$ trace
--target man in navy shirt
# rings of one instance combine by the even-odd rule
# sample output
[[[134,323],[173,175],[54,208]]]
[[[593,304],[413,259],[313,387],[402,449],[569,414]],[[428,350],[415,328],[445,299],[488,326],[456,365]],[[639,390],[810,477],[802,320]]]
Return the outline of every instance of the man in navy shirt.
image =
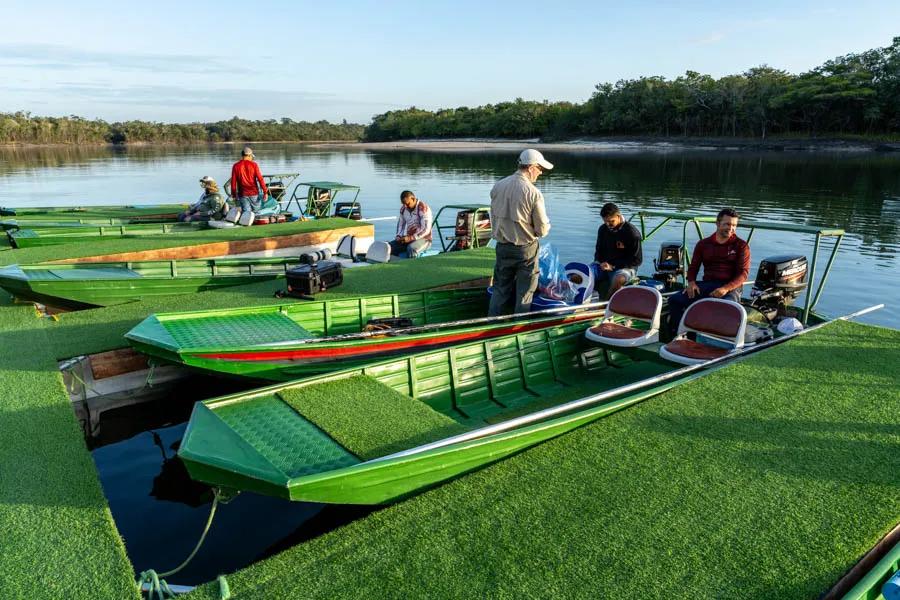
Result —
[[[641,235],[633,225],[625,221],[617,205],[613,203],[605,203],[601,209],[603,224],[598,228],[593,267],[596,283],[609,282],[607,298],[636,276],[637,269],[642,262],[642,254]]]

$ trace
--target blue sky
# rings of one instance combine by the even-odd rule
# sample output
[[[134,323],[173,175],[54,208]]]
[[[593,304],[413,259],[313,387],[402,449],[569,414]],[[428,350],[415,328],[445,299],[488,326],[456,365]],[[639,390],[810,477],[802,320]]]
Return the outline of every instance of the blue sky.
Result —
[[[677,76],[689,69],[717,76],[738,73],[763,63],[793,72],[806,71],[835,56],[887,45],[900,33],[900,2],[894,0],[795,2],[706,1],[658,2],[413,2],[384,0],[379,2],[167,1],[140,3],[91,1],[72,2],[3,0],[5,31],[0,41],[0,112],[24,110],[40,115],[76,115],[110,120],[139,119],[179,122],[216,120],[232,117],[319,120],[368,122],[374,114],[413,105],[430,109],[491,103],[516,98],[585,101],[597,83],[647,75]]]

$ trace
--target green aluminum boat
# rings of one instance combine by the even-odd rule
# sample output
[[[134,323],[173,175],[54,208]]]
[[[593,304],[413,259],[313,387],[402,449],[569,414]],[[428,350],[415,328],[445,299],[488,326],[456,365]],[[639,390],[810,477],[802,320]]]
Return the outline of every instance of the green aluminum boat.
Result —
[[[166,361],[206,371],[266,380],[283,381],[358,365],[387,357],[574,322],[600,317],[602,311],[596,305],[573,312],[573,307],[562,311],[495,318],[486,318],[489,301],[485,288],[428,291],[222,310],[159,314],[150,316],[126,334],[129,343],[139,351]]]
[[[900,585],[900,581],[888,582],[893,578],[900,578],[900,541],[882,555],[881,559],[867,572],[857,582],[847,593],[841,596],[841,600],[886,600],[885,589],[886,585],[894,593],[893,597],[896,598],[896,593]]]
[[[58,308],[79,309],[133,302],[146,297],[192,293],[280,278],[284,276],[286,270],[299,264],[299,257],[279,258],[238,258],[52,264],[22,265],[11,265],[0,269],[0,287],[19,298],[36,301]]]
[[[99,238],[122,238],[139,236],[143,237],[148,236],[189,234],[207,228],[207,224],[204,222],[176,223],[143,223],[124,225],[107,226],[97,225],[83,225],[40,227],[7,231],[7,235],[12,245],[16,248],[26,248],[71,243],[95,241]]]
[[[654,345],[626,355],[587,344],[584,332],[597,321],[582,321],[382,361],[312,378],[196,403],[178,453],[192,478],[227,491],[250,491],[297,501],[357,504],[387,504],[491,463],[661,393],[752,352],[757,352],[828,324],[822,324],[700,364],[682,367],[661,360]]]
[[[144,222],[160,222],[176,220],[178,215],[189,206],[185,203],[172,204],[120,206],[51,207],[30,207],[0,208],[0,215],[19,222],[41,221],[46,222],[90,222],[94,220],[115,220],[117,224]]]

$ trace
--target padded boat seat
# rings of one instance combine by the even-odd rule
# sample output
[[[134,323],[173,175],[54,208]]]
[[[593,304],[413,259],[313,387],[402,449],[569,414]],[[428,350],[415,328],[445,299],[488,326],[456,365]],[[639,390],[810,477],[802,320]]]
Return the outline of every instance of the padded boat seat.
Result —
[[[696,342],[685,338],[674,340],[666,345],[667,350],[672,353],[682,357],[694,359],[701,361],[709,360],[721,357],[729,353],[729,349]]]
[[[688,365],[696,364],[720,357],[741,350],[745,344],[744,338],[747,325],[747,316],[744,307],[734,301],[710,298],[700,300],[689,306],[683,316],[675,339],[660,348],[659,352],[660,356],[673,362]],[[686,338],[689,333],[698,334],[696,342]],[[707,338],[711,343],[701,343]]]
[[[589,332],[590,334],[589,339],[604,338],[612,338],[618,340],[629,340],[643,337],[646,332],[638,329],[611,322],[604,322],[597,326],[590,328]]]
[[[663,299],[661,293],[654,288],[643,286],[626,286],[618,290],[609,301],[603,323],[587,330],[584,334],[588,340],[601,344],[622,347],[634,347],[654,343],[658,341]],[[639,329],[612,322],[616,317],[641,321],[649,324],[649,330]]]
[[[391,255],[391,247],[387,242],[379,241],[374,241],[369,247],[366,253],[366,261],[372,263],[386,263],[390,261]]]
[[[357,241],[355,236],[350,234],[345,234],[340,239],[336,248],[336,255],[349,258],[355,262],[355,261],[359,260],[359,254],[357,248]]]

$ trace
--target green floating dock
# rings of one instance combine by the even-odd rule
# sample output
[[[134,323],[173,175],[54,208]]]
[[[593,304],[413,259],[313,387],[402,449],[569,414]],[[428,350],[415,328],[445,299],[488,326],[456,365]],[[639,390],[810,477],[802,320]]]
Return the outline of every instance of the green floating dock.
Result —
[[[385,509],[228,576],[234,598],[258,598],[419,597],[425,588],[431,597],[508,597],[817,599],[900,520],[900,436],[897,407],[900,400],[900,331],[847,323],[839,323],[685,385],[662,396],[545,443],[502,462]],[[187,597],[217,599],[218,587],[210,583]]]

